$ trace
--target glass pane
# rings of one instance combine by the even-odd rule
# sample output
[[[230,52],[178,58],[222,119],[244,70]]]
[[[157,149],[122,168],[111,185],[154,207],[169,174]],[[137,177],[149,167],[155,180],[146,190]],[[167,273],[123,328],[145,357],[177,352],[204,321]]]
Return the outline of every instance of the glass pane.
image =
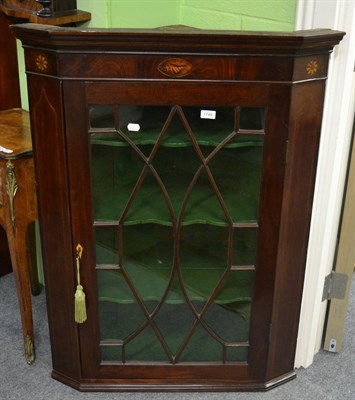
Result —
[[[162,144],[163,147],[172,147],[176,148],[185,147],[191,146],[191,140],[188,135],[188,131],[184,123],[183,113],[182,113],[180,108],[172,108],[170,118],[166,126],[166,130],[163,137]]]
[[[191,146],[181,149],[182,148],[166,147],[160,147],[152,163],[153,166],[157,172],[167,192],[174,211],[175,220],[179,219],[178,218],[185,195],[192,180],[200,165],[200,161]]]
[[[183,215],[183,225],[200,224],[207,224],[219,226],[227,226],[227,216],[217,195],[216,189],[208,176],[206,171],[202,169],[198,176],[187,200],[185,211]]]
[[[96,264],[99,265],[112,264],[117,265],[119,261],[118,260],[118,226],[107,226],[109,227],[96,226],[95,228],[96,256]]]
[[[213,303],[212,303],[203,317],[204,321],[213,332],[226,343],[241,343],[248,342],[251,316],[251,305],[253,289],[254,271],[230,271]],[[242,356],[246,357],[247,352],[243,351],[231,352],[228,347],[227,356],[227,360],[231,361],[231,355],[237,353],[238,357],[234,357],[233,361],[247,361]]]
[[[261,175],[261,167],[263,148],[258,145],[238,148],[224,148],[215,155],[209,163],[210,169],[233,221],[234,222],[256,222],[258,217]],[[244,135],[248,137],[253,135]]]
[[[223,357],[223,348],[222,344],[217,341],[207,332],[205,328],[199,325],[188,342],[186,347],[182,353],[179,361],[184,362],[205,362],[214,361],[218,360],[221,361]]]
[[[89,110],[89,122],[91,128],[114,128],[115,124],[114,107],[111,105],[92,105]]]
[[[125,347],[126,361],[130,362],[131,361],[164,361],[166,362],[170,360],[167,354],[164,350],[163,344],[157,339],[157,334],[149,324],[141,333],[130,340]]]
[[[182,343],[183,338],[189,333],[196,319],[192,311],[186,303],[181,289],[175,280],[172,285],[172,288],[167,297],[164,303],[159,310],[154,320],[159,330],[165,339],[171,353],[171,354],[176,355]]]
[[[95,134],[92,137],[92,186],[94,209],[94,219],[97,221],[102,221],[119,220],[123,212],[138,179],[142,171],[144,165],[132,149],[127,147],[117,147],[104,144],[97,144],[95,140]]]
[[[122,348],[117,346],[102,345],[100,346],[101,352],[101,359],[102,361],[111,362],[121,362],[122,360]]]
[[[160,301],[164,294],[172,274],[173,260],[173,233],[171,227],[167,227],[155,224],[125,226],[123,229],[123,266],[138,295],[150,312],[152,312],[156,305],[150,301]]]
[[[255,265],[256,260],[257,238],[257,228],[252,227],[248,228],[235,228],[233,238],[234,242],[233,251],[233,265],[238,266],[251,266]]]
[[[228,228],[223,228],[207,225],[193,225],[182,227],[181,231],[180,246],[180,266],[183,282],[188,294],[190,301],[194,304],[198,311],[201,311],[202,307],[206,304],[227,268],[228,254]]]
[[[204,319],[210,328],[221,338],[226,342],[243,342],[248,340],[250,315],[250,302],[232,302],[228,303],[226,302],[218,304],[218,299],[208,310]]]
[[[100,331],[101,340],[113,339],[118,340],[123,340],[138,328],[144,321],[144,314],[138,304],[121,271],[119,270],[97,270],[99,305]]]
[[[218,107],[202,106],[204,107],[183,107],[183,113],[191,129],[196,140],[200,146],[217,146],[229,135],[235,131],[235,108],[233,107],[226,108]]]
[[[230,271],[228,276],[216,299],[215,298],[215,303],[224,305],[228,305],[232,303],[239,302],[250,302],[252,298],[254,277],[255,272],[251,270],[241,271],[234,271]]]
[[[101,294],[99,297],[99,306],[101,333],[101,340],[118,340],[122,341],[129,336],[139,328],[145,320],[143,312],[135,302],[134,298],[126,293],[122,297],[122,291],[117,290],[115,295],[106,288],[102,287],[100,290]],[[132,314],[128,314],[129,311]]]
[[[134,194],[132,191],[131,202],[127,206],[125,215],[123,215],[123,223],[126,225],[140,224],[155,223],[167,225],[172,225],[172,217],[170,212],[168,200],[164,195],[163,189],[160,185],[159,182],[152,172],[147,168],[142,179],[138,184],[137,189]]]
[[[264,134],[264,110],[259,108],[219,107],[100,105],[89,109],[89,130],[91,149],[93,206],[99,302],[100,348],[103,361],[115,363],[138,362],[226,362],[245,361],[248,354],[248,340],[256,253],[257,227]],[[248,226],[236,227],[239,222],[252,224]]]
[[[248,347],[231,346],[227,346],[226,359],[227,362],[240,362],[247,361],[248,357]]]
[[[154,145],[156,142],[162,130],[170,112],[170,107],[147,106],[121,105],[119,108],[119,130],[136,145]]]
[[[265,109],[263,108],[240,108],[240,129],[249,130],[264,130]]]

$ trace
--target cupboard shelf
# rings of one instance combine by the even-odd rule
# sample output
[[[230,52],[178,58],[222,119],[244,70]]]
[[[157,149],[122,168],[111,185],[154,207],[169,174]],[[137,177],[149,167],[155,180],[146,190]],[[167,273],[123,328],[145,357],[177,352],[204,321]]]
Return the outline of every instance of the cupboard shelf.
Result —
[[[170,271],[165,269],[153,270],[150,265],[142,265],[133,260],[131,262],[127,261],[125,266],[135,284],[138,295],[144,302],[151,301],[159,302],[162,298],[158,295],[166,289],[170,276]],[[199,271],[198,269],[189,270],[189,277],[183,281],[185,282],[188,300],[192,302],[207,302],[213,290],[221,277],[221,271],[217,269]],[[252,271],[237,271],[230,274],[237,275],[230,278],[228,285],[215,301],[215,304],[233,307],[235,303],[251,301],[252,283]],[[121,288],[122,275],[114,270],[99,270],[98,285],[106,289],[99,293],[99,301],[106,301],[123,304],[132,304],[136,302],[131,292],[128,287]],[[170,289],[170,294],[165,304],[177,304],[186,303],[185,297],[181,294],[181,290],[175,281],[176,288]],[[146,282],[151,282],[153,277],[156,285],[150,286]],[[198,287],[199,282],[204,282],[205,287]]]
[[[115,114],[113,106],[92,106],[89,119],[91,138],[91,143],[112,146],[127,146],[129,141],[137,146],[148,145],[154,145],[160,136],[163,136],[160,145],[164,147],[187,147],[192,146],[191,134],[200,146],[212,146],[216,147],[229,137],[229,141],[225,144],[225,148],[235,148],[262,145],[264,131],[263,129],[265,114],[264,108],[245,108],[197,107],[173,107],[141,106],[137,107],[127,106],[121,107]],[[212,118],[205,119],[200,116],[204,112],[212,112]],[[125,111],[131,118],[124,116]],[[117,123],[119,129],[114,128]]]
[[[95,145],[119,147],[126,147],[130,145],[123,139],[119,141],[120,135],[115,131],[111,132],[103,133],[96,133],[91,141],[91,143]],[[226,148],[239,148],[255,146],[262,146],[262,140],[257,140],[257,134],[252,138],[249,136],[251,132],[246,133],[244,138],[243,134],[239,134],[238,140],[234,141],[231,141],[224,146]],[[145,132],[143,137],[138,133],[129,135],[128,138],[131,142],[137,146],[154,145],[156,142],[158,135],[154,132]],[[211,134],[206,134],[200,133],[196,138],[198,146],[205,146],[216,147],[221,144],[221,141],[227,137],[223,134],[216,134],[211,138]],[[191,141],[189,141],[185,134],[181,133],[180,135],[176,135],[172,138],[163,141],[160,146],[164,147],[183,148],[192,146]],[[263,135],[263,132],[258,135]],[[232,135],[234,131],[229,134]]]
[[[116,220],[126,225],[150,223],[154,222],[165,225],[176,224],[183,204],[186,205],[180,222],[182,226],[194,224],[210,224],[220,226],[227,226],[232,221],[239,223],[252,223],[257,220],[258,208],[258,193],[260,185],[260,162],[257,157],[263,152],[261,147],[243,147],[239,152],[239,158],[234,150],[222,150],[207,166],[212,175],[212,179],[208,177],[206,170],[201,165],[193,150],[183,152],[167,151],[163,148],[159,151],[152,162],[143,163],[135,153],[129,148],[122,149],[113,147],[100,146],[93,157],[93,194],[95,207],[94,216],[95,221]],[[144,179],[122,221],[121,216],[140,176],[145,167]],[[186,191],[198,172],[196,183],[185,201]],[[220,192],[227,210],[224,210],[218,198]],[[161,179],[161,185],[150,168],[150,165]],[[173,212],[173,217],[170,213],[169,202]],[[213,180],[218,188],[213,189]],[[166,189],[168,198],[163,195]]]
[[[98,285],[102,290],[98,299],[126,303],[129,298],[134,301],[128,285],[124,283],[121,268],[123,268],[133,282],[138,294],[145,300],[161,300],[170,280],[174,282],[171,291],[174,295],[169,297],[168,303],[184,301],[180,287],[178,270],[174,265],[174,253],[169,242],[167,232],[154,231],[154,227],[146,227],[145,234],[150,233],[153,237],[150,243],[143,242],[143,234],[138,235],[139,229],[135,226],[132,232],[123,233],[123,243],[128,242],[125,252],[119,258],[118,249],[114,246],[115,238],[109,241],[107,237],[96,235],[96,260],[101,276],[108,281]],[[189,300],[207,301],[222,278],[226,279],[226,283],[218,293],[216,299],[216,304],[224,304],[251,300],[254,266],[246,264],[228,266],[223,251],[227,244],[227,234],[215,239],[216,244],[212,247],[208,245],[204,254],[197,253],[196,248],[207,242],[199,238],[192,243],[194,232],[183,239],[180,251],[180,278],[187,289]],[[250,240],[250,235],[244,236],[244,240],[237,242],[234,249],[235,261],[251,261],[253,250],[257,244]],[[122,285],[131,296],[115,294]],[[249,251],[251,254],[247,260],[239,255]],[[166,240],[161,240],[163,235]],[[209,233],[213,233],[212,228]]]

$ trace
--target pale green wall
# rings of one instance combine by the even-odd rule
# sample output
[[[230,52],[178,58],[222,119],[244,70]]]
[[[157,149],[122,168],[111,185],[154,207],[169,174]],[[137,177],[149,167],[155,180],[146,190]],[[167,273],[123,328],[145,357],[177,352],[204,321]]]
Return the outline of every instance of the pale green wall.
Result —
[[[92,19],[88,26],[99,27],[155,27],[166,25],[183,24],[202,28],[219,29],[292,31],[294,27],[297,0],[77,0],[78,8],[92,12]]]
[[[181,0],[77,0],[77,8],[88,11],[92,13],[92,20],[87,25],[94,27],[109,27],[132,28],[147,28],[177,24],[179,20],[179,11]]]
[[[115,0],[77,0],[77,9],[84,10],[91,13],[92,18],[89,24],[83,25],[89,25],[93,27],[102,27],[106,28],[109,27],[108,23],[108,19],[109,7],[112,2],[118,2]]]
[[[294,27],[297,0],[199,0],[181,0],[180,9],[180,20],[182,24],[189,25],[201,28],[220,29],[250,30],[257,31],[265,30],[284,31],[292,31]]]
[[[23,109],[27,110],[29,109],[28,105],[27,84],[26,76],[25,72],[24,53],[22,46],[20,41],[17,41],[17,45],[18,65],[19,78],[21,97],[21,104]]]
[[[164,25],[173,25],[179,23],[179,12],[180,0],[112,0],[109,12],[109,22],[112,27],[154,28]]]

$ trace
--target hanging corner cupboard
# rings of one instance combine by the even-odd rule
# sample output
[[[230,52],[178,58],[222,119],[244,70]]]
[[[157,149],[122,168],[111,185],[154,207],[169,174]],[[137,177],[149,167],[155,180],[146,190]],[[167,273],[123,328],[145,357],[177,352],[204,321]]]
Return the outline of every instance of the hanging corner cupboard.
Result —
[[[325,88],[330,52],[343,36],[342,32],[319,30],[288,33],[261,33],[199,30],[183,27],[146,30],[83,30],[25,24],[12,27],[25,49],[38,195],[53,363],[53,377],[82,391],[219,391],[266,390],[294,378],[294,362]],[[80,284],[86,296],[86,306],[80,319],[74,294]]]

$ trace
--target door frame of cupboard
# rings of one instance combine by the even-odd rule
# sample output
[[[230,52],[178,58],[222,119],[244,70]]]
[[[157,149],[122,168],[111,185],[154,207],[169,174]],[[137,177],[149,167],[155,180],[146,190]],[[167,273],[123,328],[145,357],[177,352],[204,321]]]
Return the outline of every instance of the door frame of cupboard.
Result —
[[[41,227],[43,242],[54,371],[53,377],[82,390],[266,390],[294,377],[293,366],[310,220],[324,92],[329,53],[344,35],[340,32],[325,31],[264,35],[240,33],[233,39],[233,32],[219,33],[219,47],[215,43],[215,33],[210,31],[206,33],[170,30],[168,34],[163,31],[84,31],[55,28],[37,28],[30,25],[13,27],[25,47],[39,194]],[[279,209],[280,221],[277,252],[273,253],[276,274],[269,277],[273,282],[256,293],[259,302],[272,295],[272,314],[267,316],[267,332],[262,332],[263,340],[268,342],[268,354],[261,368],[249,376],[235,375],[215,380],[189,381],[182,379],[177,382],[160,379],[147,381],[116,378],[99,379],[96,375],[83,376],[80,352],[80,330],[85,330],[85,325],[77,327],[72,319],[75,283],[75,263],[72,219],[85,219],[76,203],[80,189],[75,182],[71,182],[68,161],[70,146],[66,134],[77,134],[81,129],[68,131],[66,118],[71,108],[76,106],[75,96],[66,97],[66,84],[69,88],[77,81],[78,86],[89,80],[102,81],[109,87],[110,81],[137,82],[142,87],[153,83],[198,86],[199,82],[204,85],[238,85],[244,88],[267,85],[272,93],[270,99],[276,110],[282,99],[279,112],[269,117],[269,128],[289,137],[287,147],[284,141],[277,144],[277,148],[266,152],[265,164],[270,170],[274,162],[284,161],[282,166],[273,170],[283,182],[283,198],[263,205]],[[158,65],[175,54],[197,67],[187,70],[192,76],[177,80],[160,75]],[[71,215],[71,203],[76,207],[78,215]],[[103,57],[103,46],[110,48],[107,57]],[[110,69],[101,68],[109,60]],[[78,123],[72,115],[70,119],[74,125]],[[76,172],[84,175],[88,172],[83,169]],[[277,151],[278,157],[271,157],[273,151]],[[92,358],[89,367],[96,367]],[[220,60],[222,48],[225,60]],[[238,57],[238,64],[234,65],[234,57]],[[251,103],[259,98],[251,96]],[[137,67],[145,64],[146,69]]]
[[[165,363],[140,370],[133,364],[121,367],[125,376],[132,376],[132,383],[122,383],[128,388],[138,384],[139,380],[147,381],[143,387],[148,388],[148,380],[159,379],[164,373],[168,375],[167,381],[174,379],[181,390],[195,384],[201,385],[209,379],[222,382],[226,376],[244,380],[252,386],[266,374],[268,340],[270,333],[273,278],[277,262],[275,257],[280,226],[280,215],[284,176],[284,168],[287,145],[287,131],[283,128],[288,120],[287,110],[280,110],[278,103],[281,97],[286,102],[290,95],[290,88],[286,86],[281,88],[257,84],[225,84],[210,82],[199,83],[183,82],[145,82],[135,81],[97,82],[93,81],[81,82],[72,82],[68,81],[63,83],[63,94],[76,92],[76,99],[65,103],[68,157],[73,237],[74,243],[80,242],[86,249],[93,249],[93,240],[86,232],[92,230],[92,217],[88,218],[91,209],[90,182],[86,181],[88,192],[84,192],[84,197],[88,202],[80,200],[83,193],[75,190],[78,182],[83,182],[88,178],[84,171],[90,170],[87,124],[88,116],[83,108],[83,104],[168,105],[173,106],[175,101],[184,106],[210,106],[229,107],[233,106],[265,108],[270,115],[278,114],[277,124],[273,123],[273,130],[266,135],[264,146],[267,157],[264,161],[264,178],[272,183],[273,191],[263,181],[260,198],[259,240],[265,242],[267,237],[269,247],[259,251],[255,276],[255,293],[267,292],[262,296],[256,295],[251,303],[253,308],[250,332],[249,365],[245,362],[235,363],[215,368],[205,363],[198,363],[188,366],[184,363],[173,366]],[[87,378],[115,379],[115,368],[111,365],[100,364],[98,349],[92,352],[85,351],[93,342],[98,343],[97,329],[98,323],[95,318],[81,326],[79,335],[81,347],[82,373]],[[91,282],[95,281],[96,271],[82,265],[87,274],[82,278]],[[293,323],[285,323],[284,335],[294,337]],[[98,296],[91,287],[86,294],[89,302],[93,304]],[[290,342],[283,354],[285,361],[293,357],[285,354],[294,348],[294,343]],[[87,254],[84,261],[89,261],[88,266],[94,262],[95,258],[93,254]],[[183,92],[191,92],[191,98],[183,100]],[[74,165],[80,152],[82,166]],[[99,311],[95,309],[92,312],[97,317]],[[215,388],[224,386],[215,382]],[[274,150],[277,156],[269,157]],[[165,385],[157,384],[156,389]],[[96,362],[92,362],[92,357],[96,357]],[[289,364],[285,369],[293,369]],[[234,386],[227,383],[226,388]],[[275,254],[270,259],[268,254]],[[253,92],[252,101],[249,94]],[[292,372],[288,378],[294,377]],[[266,126],[269,120],[266,116]],[[266,292],[265,287],[271,288]]]

